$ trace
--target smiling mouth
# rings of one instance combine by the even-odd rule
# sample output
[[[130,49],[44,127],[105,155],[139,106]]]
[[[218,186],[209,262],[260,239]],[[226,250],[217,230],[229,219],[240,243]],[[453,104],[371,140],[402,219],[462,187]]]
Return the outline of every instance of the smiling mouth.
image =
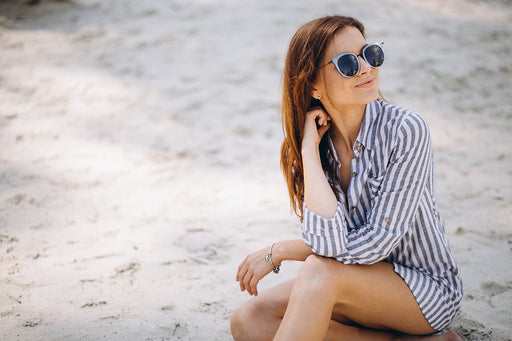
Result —
[[[375,84],[375,80],[374,79],[370,79],[366,81],[355,86],[359,88],[364,88],[371,87]]]

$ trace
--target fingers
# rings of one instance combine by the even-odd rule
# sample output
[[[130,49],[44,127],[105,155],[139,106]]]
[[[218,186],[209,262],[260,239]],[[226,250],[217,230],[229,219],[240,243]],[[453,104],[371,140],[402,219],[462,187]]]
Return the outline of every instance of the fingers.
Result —
[[[246,257],[243,262],[239,265],[237,274],[236,279],[239,283],[241,291],[244,291],[246,288],[244,281],[246,276],[247,276],[248,267],[247,266],[247,258],[249,257]]]
[[[236,277],[236,281],[239,281],[241,277],[241,273],[242,274],[245,267],[245,265],[247,261],[247,257],[246,257],[239,266],[238,269]]]
[[[250,294],[256,296],[258,295],[257,286],[257,285],[259,281],[255,276],[253,276],[250,282],[250,288],[251,290]]]
[[[257,291],[256,287],[258,280],[254,277],[253,270],[249,271],[248,260],[249,256],[248,255],[240,265],[239,264],[237,275],[235,280],[239,282],[240,288],[242,292],[246,290],[252,296],[255,292],[257,296]]]
[[[308,136],[307,139],[313,138],[315,142],[319,142],[318,138],[322,138],[325,133],[330,129],[331,125],[331,118],[323,109],[319,108],[314,108],[307,113],[306,116],[305,132],[305,136]]]
[[[318,127],[319,125],[320,127],[325,126],[329,124],[330,124],[330,118],[327,114],[323,113],[324,114],[320,113],[316,115],[316,120],[315,118]]]
[[[268,251],[268,247],[267,247],[248,255],[241,263],[238,268],[236,279],[239,283],[241,291],[247,291],[251,295],[258,295],[257,286],[260,280],[272,271],[272,268],[269,264],[265,259]]]
[[[308,117],[311,119],[316,121],[319,125],[323,126],[329,123],[331,120],[330,116],[328,115],[326,111],[319,107],[314,107],[316,108],[312,108],[307,114],[307,118]]]
[[[318,128],[318,133],[320,137],[321,139],[325,133],[330,129],[331,125],[330,121],[329,123],[328,121],[325,125],[321,125],[319,129]]]
[[[258,278],[254,276],[255,275],[251,272],[246,272],[243,277],[240,278],[240,287],[242,292],[246,290],[251,295],[257,295],[257,283],[259,282]]]
[[[240,288],[242,292],[246,290],[247,290],[248,294],[257,296],[258,295],[257,286],[258,282],[259,284],[259,277],[257,276],[252,272],[250,272],[246,271],[243,276],[242,275],[239,279]]]
[[[271,267],[266,263],[263,256],[260,253],[247,256],[238,267],[238,271],[236,277],[236,281],[238,281],[240,286],[241,291],[247,291],[251,295],[257,296],[258,294],[257,286],[261,278],[271,271]],[[267,252],[263,250],[262,253]]]
[[[252,282],[254,277],[251,273],[250,275],[246,276],[244,280],[244,284],[245,288],[250,295],[253,295],[254,291],[252,286],[251,285]]]

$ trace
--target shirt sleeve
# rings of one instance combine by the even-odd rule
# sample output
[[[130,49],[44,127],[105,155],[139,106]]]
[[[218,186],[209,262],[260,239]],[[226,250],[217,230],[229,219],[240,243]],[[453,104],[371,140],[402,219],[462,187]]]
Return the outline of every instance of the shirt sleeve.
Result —
[[[347,221],[348,211],[339,201],[335,216],[330,219],[326,219],[312,212],[303,204],[304,212],[302,226],[302,236],[304,241],[316,254],[327,257],[332,257],[347,264],[373,264],[386,258],[398,244],[408,229],[418,207],[420,199],[424,192],[429,168],[432,164],[432,151],[429,131],[426,123],[419,115],[413,114],[404,119],[398,130],[396,142],[390,153],[388,165],[377,193],[371,198],[370,208],[367,212],[367,223],[354,229],[349,230]]]

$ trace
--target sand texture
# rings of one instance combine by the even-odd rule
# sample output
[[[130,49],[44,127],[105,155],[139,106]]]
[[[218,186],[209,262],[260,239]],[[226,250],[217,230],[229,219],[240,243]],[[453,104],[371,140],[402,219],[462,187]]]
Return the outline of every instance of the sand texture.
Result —
[[[234,280],[237,266],[247,253],[266,246],[275,240],[300,238],[299,220],[290,213],[288,196],[279,167],[279,150],[282,137],[279,112],[281,73],[289,39],[302,23],[327,14],[348,14],[360,18],[367,26],[370,41],[384,41],[387,59],[380,75],[382,92],[390,102],[420,112],[429,124],[434,142],[437,179],[437,198],[455,256],[461,268],[465,293],[462,308],[451,328],[467,340],[512,340],[512,1],[506,0],[397,1],[213,0],[122,0],[0,1],[0,340],[230,340],[229,319],[234,309],[249,297]],[[260,284],[260,291],[295,275],[300,264],[287,262],[278,276],[271,274]]]

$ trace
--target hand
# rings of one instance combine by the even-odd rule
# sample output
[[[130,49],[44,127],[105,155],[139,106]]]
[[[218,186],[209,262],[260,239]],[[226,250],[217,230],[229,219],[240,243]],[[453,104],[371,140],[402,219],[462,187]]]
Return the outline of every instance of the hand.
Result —
[[[302,148],[306,145],[311,144],[317,147],[319,144],[324,134],[328,131],[331,126],[331,118],[323,109],[319,107],[315,107],[310,110],[306,115],[304,130],[304,134],[302,142]]]
[[[267,256],[269,248],[267,247],[248,255],[239,266],[236,278],[240,285],[241,291],[247,290],[250,295],[258,296],[257,285],[262,278],[272,271],[272,267],[269,262],[265,261],[265,257]],[[275,265],[279,264],[273,259]]]

